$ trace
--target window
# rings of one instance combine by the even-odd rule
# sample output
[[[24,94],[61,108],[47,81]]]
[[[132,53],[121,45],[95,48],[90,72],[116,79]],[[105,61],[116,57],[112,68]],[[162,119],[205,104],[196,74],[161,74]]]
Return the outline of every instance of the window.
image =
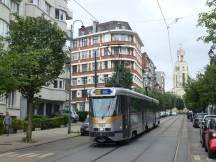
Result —
[[[55,18],[59,20],[63,20],[62,21],[66,20],[66,14],[63,10],[57,9],[55,9]]]
[[[109,42],[111,39],[111,35],[110,34],[107,34],[103,35],[103,38],[104,42]]]
[[[128,35],[122,34],[113,34],[112,37],[112,41],[128,41]]]
[[[54,87],[54,88],[58,88],[58,81],[56,80],[54,80],[54,85],[53,83]]]
[[[4,21],[0,19],[0,35],[2,36],[6,36],[7,33],[9,29],[8,24]]]
[[[0,93],[0,103],[6,104],[6,94]]]
[[[104,69],[108,69],[108,61],[104,61]]]
[[[63,88],[63,81],[60,80],[59,83],[59,88]]]
[[[71,56],[71,60],[78,60],[78,53],[72,53]]]
[[[45,6],[46,12],[50,17],[51,11],[51,5],[46,2],[45,1]]]
[[[15,102],[15,100],[16,96],[15,98],[16,92],[11,92],[13,93],[9,93],[7,96],[7,105],[9,106],[13,106]]]
[[[93,44],[97,44],[99,41],[99,37],[97,36],[93,36]]]
[[[109,48],[107,47],[105,48],[104,49],[104,56],[107,55],[109,55]]]
[[[39,0],[29,0],[29,3],[36,4],[34,5],[39,5]]]
[[[81,46],[83,47],[87,46],[87,38],[82,38],[81,41]]]
[[[88,51],[82,51],[81,54],[81,59],[87,59],[88,57]]]
[[[77,40],[73,40],[73,48],[77,48],[78,46],[77,47],[78,43],[77,45]]]
[[[87,64],[82,64],[82,72],[85,72],[89,70],[86,68],[88,68]]]
[[[104,77],[104,82],[107,83],[108,79],[108,74],[105,74]]]
[[[10,0],[0,0],[0,2],[1,2],[7,6],[8,7],[10,7]]]
[[[113,47],[112,49],[112,53],[115,54],[120,54],[120,50],[121,52],[120,47]]]
[[[76,91],[72,91],[72,99],[76,99],[77,95],[77,91],[75,90]]]
[[[14,13],[19,13],[19,4],[13,1],[11,1],[11,12]]]
[[[72,78],[72,86],[76,86],[77,84],[77,78]]]
[[[85,89],[86,90],[82,90],[82,97],[87,97],[87,90]]]
[[[95,53],[96,53],[96,57],[99,57],[99,50],[98,49],[94,49],[92,50],[93,56],[94,57],[95,57]]]
[[[73,65],[72,68],[72,73],[77,73],[78,72],[77,69],[77,65]]]

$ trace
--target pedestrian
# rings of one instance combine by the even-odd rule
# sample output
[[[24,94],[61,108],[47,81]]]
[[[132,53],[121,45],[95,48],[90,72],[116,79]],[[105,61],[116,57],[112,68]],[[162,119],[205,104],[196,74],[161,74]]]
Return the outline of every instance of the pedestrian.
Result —
[[[6,112],[6,114],[3,121],[4,127],[6,131],[7,135],[8,136],[9,136],[10,130],[12,123],[12,119],[10,115],[9,116],[9,112]]]

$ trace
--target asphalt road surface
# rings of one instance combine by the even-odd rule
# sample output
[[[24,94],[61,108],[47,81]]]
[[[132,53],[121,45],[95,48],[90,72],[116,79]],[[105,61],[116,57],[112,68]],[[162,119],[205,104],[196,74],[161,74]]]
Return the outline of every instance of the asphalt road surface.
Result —
[[[71,162],[204,162],[215,161],[207,158],[207,155],[204,150],[201,146],[199,142],[199,130],[192,128],[192,124],[182,115],[178,115],[162,119],[160,126],[150,131],[145,133],[141,136],[133,140],[126,144],[120,145],[112,144],[100,145],[96,145],[91,143],[88,136],[81,137],[76,137],[34,147],[26,149],[19,150],[12,152],[8,152],[0,155],[0,162]]]

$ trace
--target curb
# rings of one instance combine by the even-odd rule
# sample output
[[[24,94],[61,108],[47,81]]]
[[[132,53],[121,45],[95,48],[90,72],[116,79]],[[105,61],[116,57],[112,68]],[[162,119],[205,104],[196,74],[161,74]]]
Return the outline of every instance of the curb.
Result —
[[[25,146],[18,148],[10,149],[6,151],[0,151],[0,154],[5,153],[11,151],[23,150],[26,149],[35,147],[40,146],[46,144],[53,143],[58,141],[65,140],[71,138],[79,137],[81,135],[79,134],[78,134],[74,136],[60,138],[53,140],[41,143],[33,144],[30,146]]]

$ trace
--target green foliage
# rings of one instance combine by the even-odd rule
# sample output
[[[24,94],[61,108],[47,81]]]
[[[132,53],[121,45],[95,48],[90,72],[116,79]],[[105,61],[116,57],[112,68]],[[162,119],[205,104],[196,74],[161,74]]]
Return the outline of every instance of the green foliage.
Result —
[[[23,120],[18,119],[14,118],[13,120],[12,118],[12,127],[14,132],[16,132],[18,130],[23,130],[24,126],[24,124]]]
[[[178,110],[182,110],[185,106],[184,107],[184,102],[181,98],[177,98],[176,103],[176,107]]]
[[[187,108],[188,108],[194,111],[198,111],[205,110],[205,109],[209,104],[214,105],[216,104],[216,92],[215,94],[216,88],[216,79],[215,81],[216,75],[216,64],[207,65],[204,74],[201,74],[197,75],[196,79],[192,80],[190,79],[188,83],[185,88],[185,92],[186,92],[185,96],[184,96]]]
[[[78,111],[77,113],[79,117],[80,122],[81,121],[85,121],[86,117],[87,117],[88,113],[87,111]]]
[[[210,9],[210,11],[201,13],[199,15],[198,25],[206,28],[206,31],[207,35],[205,36],[200,37],[199,39],[203,39],[202,40],[207,43],[212,43],[213,47],[214,48],[215,48],[216,42],[216,20],[215,22],[216,18],[216,1],[214,0],[207,0],[206,4],[207,4]]]
[[[162,94],[156,90],[148,90],[148,96],[155,98],[155,99],[159,100],[159,106],[161,110],[171,109],[175,107],[177,97],[173,94],[171,92],[167,92],[163,94]],[[145,95],[146,95],[146,91],[142,88],[138,88],[140,89],[135,89],[135,91],[136,91]]]
[[[17,88],[18,84],[18,81],[17,80],[12,74],[13,69],[9,66],[8,65],[6,61],[5,63],[5,55],[7,51],[4,48],[3,39],[0,35],[0,93],[5,93],[13,91]]]
[[[132,77],[133,77],[132,73],[131,72],[128,68],[125,68],[123,64],[120,64],[116,63],[115,65],[114,72],[115,72],[111,78],[109,78],[106,84],[107,87],[119,87],[128,88],[130,89],[133,83]]]
[[[64,115],[58,116],[51,118],[49,118],[45,116],[41,116],[37,115],[38,116],[34,116],[33,120],[32,118],[33,129],[37,128],[41,128],[42,130],[46,129],[57,128],[61,126],[59,125],[66,125],[68,122],[68,117]],[[28,122],[29,121],[25,121],[24,128],[26,130]]]

